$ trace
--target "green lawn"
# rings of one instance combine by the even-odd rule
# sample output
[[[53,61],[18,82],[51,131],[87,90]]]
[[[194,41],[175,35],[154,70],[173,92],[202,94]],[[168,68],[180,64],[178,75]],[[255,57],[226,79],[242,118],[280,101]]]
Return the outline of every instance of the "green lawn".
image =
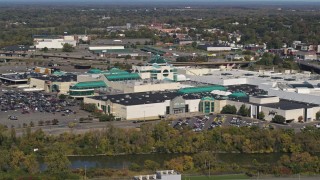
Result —
[[[209,177],[207,176],[184,176],[183,175],[182,180],[230,180],[245,179],[249,179],[249,177],[243,174],[239,174],[235,175],[214,175]]]

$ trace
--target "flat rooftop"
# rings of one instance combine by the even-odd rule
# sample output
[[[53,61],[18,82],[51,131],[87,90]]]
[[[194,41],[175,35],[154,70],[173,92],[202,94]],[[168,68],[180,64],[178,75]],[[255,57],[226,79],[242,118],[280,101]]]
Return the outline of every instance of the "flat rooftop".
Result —
[[[0,74],[0,79],[3,79],[11,81],[19,81],[23,80],[24,81],[29,79],[27,78],[34,77],[40,77],[41,75],[37,73],[31,72],[23,72],[19,73],[14,73]]]
[[[214,95],[210,93],[204,93],[186,94],[182,95],[180,94],[176,91],[162,91],[158,92],[150,92],[134,93],[122,94],[108,95],[100,96],[88,97],[91,99],[106,101],[110,100],[111,102],[124,105],[135,105],[146,104],[161,103],[167,100],[171,100],[179,96],[180,96],[184,99],[200,99],[207,96],[214,97]]]
[[[46,76],[35,77],[33,78],[43,80],[45,81],[60,82],[68,82],[77,81],[77,75],[73,74],[64,74],[66,75],[58,76]]]
[[[253,103],[249,103],[249,98],[241,98],[237,99],[233,99],[231,100],[242,102],[248,103],[250,104],[262,106],[276,109],[287,110],[292,110],[296,109],[309,108],[317,107],[320,105],[314,104],[301,102],[290,100],[284,99],[280,99],[279,103],[275,103],[263,104],[262,105]]]

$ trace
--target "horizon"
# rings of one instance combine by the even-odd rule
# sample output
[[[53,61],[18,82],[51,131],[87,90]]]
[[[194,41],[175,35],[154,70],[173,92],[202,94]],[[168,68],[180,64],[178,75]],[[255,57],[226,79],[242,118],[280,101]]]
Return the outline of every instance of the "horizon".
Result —
[[[261,3],[266,4],[276,4],[291,3],[306,4],[315,3],[320,4],[320,0],[226,0],[222,1],[216,0],[153,0],[151,3],[150,0],[137,0],[133,1],[127,0],[116,0],[118,1],[110,0],[0,0],[0,2],[9,3],[30,4],[28,3],[50,4],[61,3],[65,4],[72,3],[78,2],[76,3],[87,4],[93,3],[104,4],[121,4],[125,3],[129,5],[143,3],[149,3],[145,5],[156,4],[160,4],[164,3],[173,4],[190,4],[188,3],[195,4],[201,4],[205,3],[210,4],[226,4],[235,3],[244,4],[242,3],[259,4]]]

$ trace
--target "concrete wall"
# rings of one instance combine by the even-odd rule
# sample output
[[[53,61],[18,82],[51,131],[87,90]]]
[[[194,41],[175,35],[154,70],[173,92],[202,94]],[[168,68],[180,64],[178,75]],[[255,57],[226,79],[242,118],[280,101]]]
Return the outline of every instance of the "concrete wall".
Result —
[[[201,100],[199,99],[192,99],[188,100],[185,100],[185,103],[189,105],[189,112],[198,112],[199,106],[199,104]]]
[[[279,97],[266,97],[262,98],[256,97],[249,97],[249,102],[257,104],[265,104],[274,103],[278,103],[280,101]]]
[[[126,108],[127,112],[126,119],[128,120],[139,119],[143,120],[144,119],[156,118],[160,115],[165,115],[166,110],[166,106],[170,106],[169,105],[168,103],[155,103],[153,104],[147,104],[137,105],[127,106]]]
[[[227,106],[227,100],[214,100],[214,112],[216,113],[220,113],[222,109],[226,104]]]
[[[32,88],[37,88],[45,90],[46,88],[45,81],[39,79],[33,78],[30,79],[29,87]]]
[[[51,84],[51,85],[55,84],[59,86],[59,87],[60,92],[58,93],[64,94],[68,94],[70,87],[71,86],[77,83],[75,82],[54,82],[52,83]]]

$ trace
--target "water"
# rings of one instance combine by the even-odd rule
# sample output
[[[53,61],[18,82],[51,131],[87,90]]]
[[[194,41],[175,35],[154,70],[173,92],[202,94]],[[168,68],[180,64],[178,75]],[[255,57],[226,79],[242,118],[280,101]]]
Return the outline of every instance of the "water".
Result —
[[[184,154],[147,154],[145,155],[129,155],[107,156],[75,156],[69,157],[71,164],[72,169],[82,168],[86,167],[87,168],[107,168],[118,169],[129,168],[130,164],[135,163],[143,166],[145,160],[151,160],[157,162],[161,165],[163,165],[165,161],[168,161],[173,158],[178,157]],[[217,160],[226,163],[230,164],[232,163],[236,163],[240,165],[250,165],[254,159],[261,163],[268,163],[272,164],[277,162],[283,154],[282,153],[260,154],[248,154],[226,153],[221,153],[216,155]],[[45,169],[45,165],[42,161],[40,164],[41,171]]]

